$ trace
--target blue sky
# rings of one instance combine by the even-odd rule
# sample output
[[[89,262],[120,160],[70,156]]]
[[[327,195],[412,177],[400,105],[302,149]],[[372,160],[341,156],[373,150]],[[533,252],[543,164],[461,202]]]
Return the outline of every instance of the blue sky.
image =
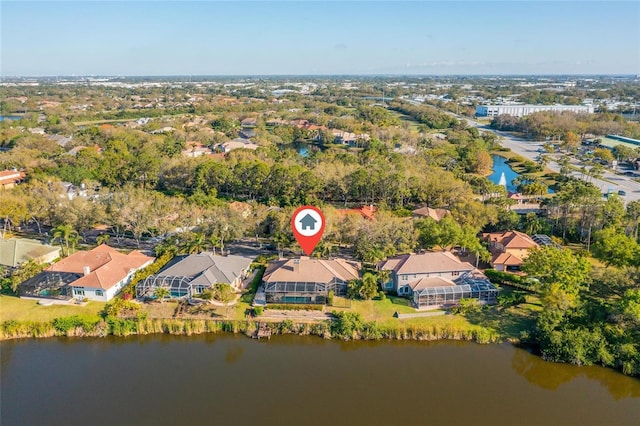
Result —
[[[391,1],[363,2],[241,2],[187,1],[99,2],[95,1],[47,2],[1,0],[0,5],[0,71],[2,75],[239,75],[288,74],[522,74],[597,73],[640,74],[640,1],[568,2],[540,1],[409,2]]]

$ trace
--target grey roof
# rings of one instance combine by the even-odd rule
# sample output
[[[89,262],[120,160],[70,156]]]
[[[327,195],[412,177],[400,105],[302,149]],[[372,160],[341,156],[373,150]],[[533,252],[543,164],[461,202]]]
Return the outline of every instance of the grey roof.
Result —
[[[442,272],[457,271],[461,272],[466,271],[471,271],[476,268],[467,262],[462,262],[450,252],[429,252],[420,254],[403,254],[379,263],[380,269],[387,270],[394,270],[398,275],[407,274],[438,273]]]
[[[202,253],[179,258],[169,264],[155,276],[158,277],[191,277],[190,283],[195,284],[212,285],[216,283],[231,283],[247,269],[252,262],[252,258],[246,256],[236,255],[229,255],[225,256],[215,255],[209,252]]]
[[[8,239],[0,239],[0,265],[10,266],[14,267],[31,259],[39,259],[54,253],[59,253],[60,248],[44,244],[36,240],[13,238]]]

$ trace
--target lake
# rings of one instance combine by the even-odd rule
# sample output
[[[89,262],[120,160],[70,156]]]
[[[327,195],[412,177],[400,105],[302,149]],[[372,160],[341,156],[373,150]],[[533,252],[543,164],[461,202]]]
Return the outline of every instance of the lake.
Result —
[[[284,144],[280,145],[280,149],[284,151],[285,150],[294,150],[303,157],[307,157],[311,151],[316,150],[320,150],[324,149],[321,146],[312,144],[307,142],[301,142],[297,141],[299,142],[295,142],[288,144]]]
[[[10,341],[1,343],[1,425],[181,425],[200,424],[223,425],[378,425],[418,424],[531,425],[636,425],[640,414],[640,381],[601,367],[581,367],[547,363],[523,350],[507,345],[479,345],[467,342],[414,342],[410,341],[348,342],[330,341],[315,337],[275,336],[269,341],[256,341],[240,335],[211,334],[190,337],[163,335],[75,339],[64,338]]]
[[[516,186],[511,182],[520,175],[513,170],[507,162],[505,158],[497,155],[492,155],[493,165],[493,170],[492,174],[488,176],[488,179],[495,184],[499,183],[502,173],[504,173],[506,178],[507,186],[507,190],[511,192],[516,192]]]

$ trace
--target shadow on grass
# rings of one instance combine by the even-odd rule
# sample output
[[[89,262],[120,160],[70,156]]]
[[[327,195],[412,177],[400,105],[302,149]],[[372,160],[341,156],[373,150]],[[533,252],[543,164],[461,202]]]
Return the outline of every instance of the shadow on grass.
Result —
[[[526,303],[520,305],[507,308],[501,308],[496,305],[486,306],[481,311],[464,314],[464,316],[471,324],[483,327],[496,332],[500,335],[502,339],[519,339],[523,332],[531,333],[534,329],[537,315],[535,309],[532,309],[533,305]]]
[[[408,300],[402,297],[394,296],[387,296],[387,297],[391,302],[393,304],[397,305],[406,306],[410,307],[411,306]]]

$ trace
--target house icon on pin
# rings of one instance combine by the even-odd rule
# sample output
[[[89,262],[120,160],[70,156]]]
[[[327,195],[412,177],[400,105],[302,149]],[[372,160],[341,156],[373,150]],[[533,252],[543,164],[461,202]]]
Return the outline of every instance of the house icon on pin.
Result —
[[[300,222],[302,226],[302,230],[309,230],[313,231],[315,229],[315,225],[317,221],[317,220],[313,218],[310,214],[306,214],[299,222]]]

